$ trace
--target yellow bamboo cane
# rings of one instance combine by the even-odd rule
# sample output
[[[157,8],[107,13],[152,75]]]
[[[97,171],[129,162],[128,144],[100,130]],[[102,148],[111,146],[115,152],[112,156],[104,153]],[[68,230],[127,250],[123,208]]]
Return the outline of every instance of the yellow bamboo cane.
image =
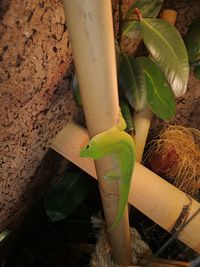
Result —
[[[108,129],[114,126],[118,121],[119,108],[115,56],[112,19],[111,1],[105,0],[78,0],[74,1],[70,0],[63,0],[67,23],[70,35],[72,50],[76,71],[78,77],[83,105],[89,136],[91,137]],[[111,157],[107,157],[103,159],[96,161],[95,164],[97,174],[106,223],[109,227],[113,222],[117,212],[119,195],[117,182],[109,183],[102,177],[107,171],[114,168]],[[110,244],[113,256],[117,263],[125,266],[130,264],[131,260],[130,238],[128,216],[127,208],[123,218],[116,228],[108,233],[108,240]]]

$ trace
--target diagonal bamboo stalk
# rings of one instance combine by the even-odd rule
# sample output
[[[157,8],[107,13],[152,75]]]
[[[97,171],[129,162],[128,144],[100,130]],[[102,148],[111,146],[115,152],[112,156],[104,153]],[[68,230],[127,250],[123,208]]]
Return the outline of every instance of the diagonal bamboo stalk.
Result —
[[[129,197],[129,203],[136,207],[138,209],[163,228],[170,232],[185,206],[189,204],[187,195],[161,178],[157,175],[140,164],[136,162],[134,172],[132,178],[132,182]],[[60,131],[53,141],[50,147],[88,173],[93,177],[96,178],[96,171],[94,165],[93,160],[79,157],[80,145],[88,139],[88,135],[85,129],[75,124],[69,124]],[[198,214],[183,230],[177,238],[197,252],[200,253],[200,240],[199,236],[200,230],[200,214]],[[187,219],[191,218],[194,213],[200,208],[200,203],[191,198],[191,204],[188,211]]]
[[[65,12],[71,40],[72,50],[76,70],[79,82],[85,117],[90,137],[102,132],[114,126],[118,121],[119,106],[118,97],[116,69],[112,18],[111,1],[105,0],[78,0],[74,1],[68,0],[63,0]],[[110,226],[113,222],[117,213],[119,195],[117,182],[112,183],[108,183],[103,177],[107,171],[115,168],[110,156],[95,162],[95,166],[98,178],[102,202],[107,226]],[[113,256],[117,263],[125,266],[131,264],[130,234],[129,230],[128,213],[127,208],[123,218],[116,228],[108,233],[108,240],[110,244]]]

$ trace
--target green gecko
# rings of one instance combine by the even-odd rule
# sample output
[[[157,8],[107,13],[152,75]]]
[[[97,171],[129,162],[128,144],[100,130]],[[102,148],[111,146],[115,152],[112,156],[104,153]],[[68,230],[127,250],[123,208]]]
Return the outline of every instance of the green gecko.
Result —
[[[111,170],[104,175],[104,178],[108,180],[114,180],[119,179],[119,198],[118,211],[115,219],[113,223],[109,228],[109,231],[115,228],[118,224],[123,216],[124,212],[128,199],[132,175],[135,159],[135,144],[132,137],[124,131],[126,128],[126,123],[122,116],[120,111],[119,117],[119,121],[117,125],[108,130],[96,135],[90,140],[89,144],[81,149],[80,154],[81,157],[87,157],[96,160],[103,158],[105,156],[110,155],[117,160],[118,168]]]

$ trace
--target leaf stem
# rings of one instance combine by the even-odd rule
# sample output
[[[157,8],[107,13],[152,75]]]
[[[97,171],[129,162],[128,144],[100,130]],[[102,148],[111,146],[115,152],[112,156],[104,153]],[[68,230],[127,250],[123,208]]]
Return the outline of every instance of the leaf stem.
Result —
[[[134,12],[137,16],[140,21],[142,19],[142,15],[141,11],[137,8],[136,9],[135,7]]]

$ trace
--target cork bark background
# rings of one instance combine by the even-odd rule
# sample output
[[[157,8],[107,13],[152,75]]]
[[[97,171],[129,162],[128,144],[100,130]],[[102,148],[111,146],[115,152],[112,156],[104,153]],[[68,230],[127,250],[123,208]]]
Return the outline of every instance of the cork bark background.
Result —
[[[0,231],[6,228],[13,228],[16,223],[26,211],[55,181],[67,162],[54,152],[48,149],[49,145],[56,133],[70,121],[79,120],[80,110],[75,106],[70,88],[73,68],[69,36],[65,22],[64,14],[61,0],[0,0]],[[191,73],[187,92],[184,97],[177,100],[177,114],[173,121],[179,124],[200,128],[199,122],[200,112],[200,84]],[[200,14],[200,2],[194,0],[166,1],[166,6],[178,10],[177,27],[184,34],[190,22]],[[118,31],[118,10],[117,1],[113,0],[113,8],[115,33]],[[124,39],[123,49],[127,52],[133,52],[135,48],[132,39]],[[160,123],[159,119],[154,119],[151,130],[155,131]],[[125,7],[129,6],[134,0],[124,0]]]
[[[56,133],[64,127],[68,122],[79,119],[80,111],[75,105],[70,88],[73,71],[73,67],[70,43],[61,0],[0,0],[0,232],[5,228],[13,228],[28,208],[54,183],[67,162],[54,152],[48,149],[49,145]],[[117,18],[118,11],[117,0],[112,0],[114,17]],[[115,19],[115,31],[117,31],[118,19]]]
[[[8,227],[18,214],[28,207],[32,200],[40,197],[42,191],[50,181],[54,178],[52,174],[53,168],[55,163],[52,157],[47,157],[42,161],[47,152],[51,140],[60,129],[76,116],[77,112],[70,90],[70,83],[72,71],[72,59],[68,33],[66,29],[63,9],[61,1],[17,0],[5,1],[7,0],[1,0],[0,43],[0,143],[0,229]]]

